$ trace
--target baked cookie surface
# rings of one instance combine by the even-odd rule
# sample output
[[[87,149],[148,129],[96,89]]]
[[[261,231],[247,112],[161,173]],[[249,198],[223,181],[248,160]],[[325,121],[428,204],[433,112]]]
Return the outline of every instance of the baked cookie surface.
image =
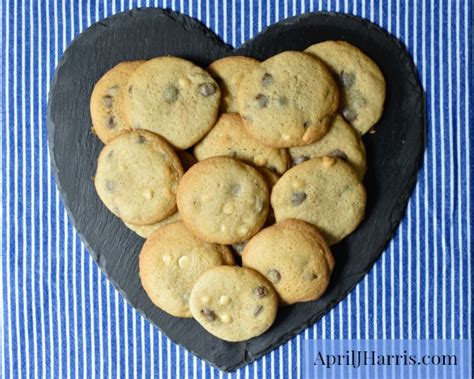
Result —
[[[282,305],[315,300],[322,296],[328,286],[332,270],[334,266],[334,259],[330,250],[324,239],[314,226],[298,220],[289,219],[264,229],[251,238],[245,247],[242,256],[242,264],[259,272],[267,278],[274,286]]]
[[[103,75],[95,85],[91,95],[90,104],[90,110],[93,128],[95,133],[101,141],[105,144],[117,136],[132,129],[124,114],[123,101],[123,96],[128,80],[131,75],[144,61],[129,61],[119,63]]]
[[[137,225],[149,225],[162,220],[176,211],[176,193],[179,181],[184,172],[180,162],[170,145],[160,137],[144,130],[127,132],[115,138],[103,148],[99,156],[94,181],[97,192],[104,205],[113,213],[124,221]]]
[[[242,56],[230,56],[215,61],[207,67],[207,70],[218,83],[222,93],[221,112],[225,113],[230,112],[238,112],[238,108],[236,100],[237,95],[238,85],[243,75],[255,68],[261,63],[259,61],[253,58]]]
[[[277,296],[272,286],[264,276],[250,269],[236,266],[219,266],[206,271],[198,280],[192,290],[190,300],[190,307],[193,317],[210,333],[224,340],[232,342],[244,341],[262,334],[269,329],[275,319],[278,306]]]
[[[287,170],[290,162],[288,152],[286,149],[273,148],[265,145],[247,133],[243,125],[241,117],[235,113],[226,113],[221,115],[215,126],[211,130],[194,148],[194,155],[199,161],[214,156],[229,156],[254,166],[265,167],[281,174]]]
[[[149,60],[139,67],[131,76],[128,82],[125,99],[128,103],[125,108],[128,119],[134,129],[146,129],[160,135],[176,148],[181,149],[189,148],[203,137],[215,123],[220,105],[220,89],[214,79],[203,69],[186,60],[175,57],[160,57]]]
[[[259,67],[244,75],[239,85],[238,94],[238,107],[247,131],[253,136],[266,145],[280,148],[305,145],[315,142],[326,133],[332,117],[338,108],[339,98],[337,85],[328,69],[318,60],[302,52],[287,51],[274,56],[261,63]]]
[[[354,170],[346,163],[340,159],[325,156],[320,158],[313,158],[290,169],[283,175],[273,188],[271,196],[271,202],[277,222],[287,219],[298,219],[316,226],[330,246],[350,234],[359,224],[362,220],[365,212],[366,196],[365,188]]]
[[[178,317],[192,317],[189,307],[189,299],[192,287],[201,275],[212,267],[228,264],[233,264],[233,261],[229,261],[229,252],[227,247],[220,245],[207,243],[198,239],[188,230],[183,222],[177,222],[162,227],[150,236],[145,243],[141,251],[139,261],[139,273],[142,285],[153,303],[171,315]]]
[[[323,61],[329,68],[338,82],[341,93],[341,112],[345,119],[362,135],[369,131],[380,118],[382,113],[385,99],[386,86],[384,77],[379,67],[366,54],[356,47],[344,41],[326,41],[308,47],[305,52]]]
[[[229,157],[213,157],[197,163],[188,170],[183,177],[178,187],[177,200],[178,208],[185,223],[199,238],[209,242],[228,244],[244,241],[260,230],[266,220],[269,208],[269,192],[265,180],[256,169]]]
[[[342,116],[338,115],[333,119],[332,124],[328,132],[323,138],[312,144],[304,146],[290,148],[289,151],[293,164],[296,165],[312,158],[324,156],[332,156],[343,160],[350,164],[358,174],[359,178],[363,178],[366,171],[366,157],[365,148],[359,134],[344,120]]]

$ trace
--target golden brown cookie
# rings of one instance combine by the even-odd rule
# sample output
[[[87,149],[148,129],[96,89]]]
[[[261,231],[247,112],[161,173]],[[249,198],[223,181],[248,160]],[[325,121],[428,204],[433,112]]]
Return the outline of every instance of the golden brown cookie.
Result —
[[[139,271],[141,282],[143,287],[154,304],[173,316],[180,317],[192,317],[189,307],[189,299],[192,288],[200,276],[212,267],[228,264],[234,264],[233,260],[229,261],[230,252],[227,247],[220,245],[207,243],[198,239],[188,230],[183,222],[179,221],[165,226],[159,229],[148,238],[141,251],[139,261]]]
[[[332,270],[334,266],[334,259],[328,245],[315,227],[302,221],[290,219],[286,220],[264,229],[254,236],[246,245],[242,255],[243,265],[259,272],[263,275],[274,285],[281,304],[286,305],[295,303],[315,300],[321,297],[327,288]]]

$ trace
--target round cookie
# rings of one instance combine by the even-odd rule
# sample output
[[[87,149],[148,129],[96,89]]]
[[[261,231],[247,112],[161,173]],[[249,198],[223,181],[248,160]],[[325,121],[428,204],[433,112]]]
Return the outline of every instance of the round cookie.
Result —
[[[125,116],[123,110],[123,92],[131,75],[144,61],[128,61],[119,63],[103,75],[95,85],[92,92],[90,102],[90,112],[93,126],[93,130],[100,140],[105,144],[117,136],[132,129]]]
[[[130,223],[124,222],[127,227],[143,238],[148,238],[152,234],[158,229],[168,224],[173,223],[182,219],[180,214],[177,212],[170,216],[156,223],[149,225],[135,225]]]
[[[209,333],[223,340],[233,342],[244,341],[262,334],[269,329],[275,319],[278,306],[278,300],[274,289],[265,277],[253,270],[236,266],[222,266],[212,268],[204,273],[198,280],[191,291],[190,302],[190,308],[193,316]]]
[[[150,60],[140,66],[131,76],[127,84],[126,100],[128,104],[125,108],[129,120],[133,128],[149,130],[165,138],[170,144],[179,149],[187,149],[198,141],[209,131],[216,121],[220,104],[220,89],[214,79],[203,69],[186,60],[175,57],[159,57]]]
[[[333,120],[332,126],[326,135],[318,141],[312,144],[304,146],[290,148],[289,152],[295,165],[312,158],[324,156],[330,156],[342,159],[350,164],[358,174],[359,178],[363,178],[366,171],[366,157],[364,144],[358,133],[338,114]]]
[[[176,211],[176,193],[179,181],[183,173],[180,161],[171,147],[160,137],[147,131],[141,130],[123,134],[115,138],[101,150],[98,160],[97,169],[94,181],[97,192],[101,200],[109,210],[124,221],[137,225],[147,225],[155,223],[164,219]]]
[[[194,155],[199,161],[214,156],[229,156],[254,166],[269,168],[278,173],[281,174],[287,170],[290,162],[288,153],[286,149],[279,149],[266,146],[246,132],[243,126],[242,120],[238,114],[234,113],[227,113],[221,115],[215,126],[211,130],[194,148]]]
[[[362,220],[365,212],[366,196],[365,189],[355,171],[346,163],[340,159],[325,156],[318,158],[313,158],[290,169],[284,174],[273,188],[271,198],[271,204],[274,210],[277,222],[287,219],[299,219],[315,225],[322,234],[329,245],[335,244],[353,231]]]
[[[234,264],[228,261],[230,250],[225,246],[207,243],[196,238],[186,227],[183,222],[177,222],[162,227],[150,236],[144,244],[139,257],[139,273],[142,285],[152,302],[167,313],[177,317],[192,317],[189,307],[189,298],[193,286],[200,276],[210,268],[227,264]]]
[[[217,60],[207,67],[207,71],[213,76],[218,83],[220,87],[222,95],[221,108],[221,113],[232,112],[238,112],[238,108],[236,99],[237,95],[238,85],[243,75],[257,67],[261,62],[253,58],[242,56],[232,56]]]
[[[339,99],[337,85],[328,69],[318,60],[302,52],[287,51],[274,56],[261,63],[259,67],[244,75],[239,85],[238,94],[238,100],[239,112],[242,116],[247,131],[253,136],[266,145],[280,148],[305,145],[315,142],[327,132],[331,118],[338,109]]]
[[[264,224],[267,217],[269,206],[269,192],[264,178],[253,168],[241,162],[228,157],[213,157],[197,163],[187,171],[181,180],[178,188],[177,199],[178,208],[185,223],[198,237],[206,241],[215,243],[230,244],[246,240],[256,233]]]
[[[386,88],[384,76],[378,66],[369,57],[356,47],[344,41],[326,41],[311,46],[304,51],[307,53],[318,58],[325,63],[334,75],[338,82],[341,94],[341,112],[345,119],[362,135],[369,131],[376,122],[380,119],[383,109]]]
[[[243,265],[259,272],[267,278],[273,285],[278,295],[280,304],[285,305],[314,300],[320,298],[328,287],[330,276],[335,263],[331,252],[327,244],[316,228],[302,221],[289,219],[264,229],[254,236],[246,245],[242,255]]]

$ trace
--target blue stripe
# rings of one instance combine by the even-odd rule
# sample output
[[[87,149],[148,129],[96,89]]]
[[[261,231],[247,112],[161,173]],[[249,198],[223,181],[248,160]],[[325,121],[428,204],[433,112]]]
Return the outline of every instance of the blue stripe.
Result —
[[[472,110],[469,106],[472,89],[472,6],[470,0],[438,2],[427,0],[356,1],[282,1],[275,4],[266,0],[226,1],[226,19],[223,3],[214,0],[188,1],[102,1],[51,0],[40,2],[6,0],[1,9],[2,24],[1,165],[1,228],[2,254],[0,267],[2,312],[1,338],[4,344],[0,353],[0,376],[5,377],[119,377],[158,377],[194,376],[194,361],[198,377],[219,377],[219,372],[171,343],[125,303],[88,255],[66,216],[62,202],[57,193],[48,158],[46,120],[47,93],[58,60],[67,44],[90,24],[116,11],[150,3],[175,9],[198,16],[228,42],[238,46],[267,25],[303,11],[337,10],[365,16],[388,29],[403,41],[413,56],[426,91],[427,127],[427,146],[415,191],[408,205],[407,214],[380,260],[351,294],[317,324],[250,366],[234,373],[229,377],[298,377],[301,340],[308,338],[471,338],[472,320],[472,252],[470,235],[473,202],[470,179]]]

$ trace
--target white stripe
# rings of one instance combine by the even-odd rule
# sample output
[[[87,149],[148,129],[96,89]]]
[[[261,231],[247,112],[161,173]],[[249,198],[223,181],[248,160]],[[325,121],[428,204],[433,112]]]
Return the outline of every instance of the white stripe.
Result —
[[[6,354],[5,350],[6,346],[5,341],[5,328],[6,324],[4,318],[4,303],[5,301],[4,286],[3,282],[5,278],[3,260],[3,255],[0,259],[0,292],[1,296],[0,305],[0,339],[1,343],[0,354],[0,364],[2,377],[6,378]],[[4,41],[8,36],[3,34],[3,23],[4,19],[3,15],[4,9],[3,3],[0,3],[0,53],[3,58],[5,54],[4,49]],[[4,215],[4,207],[9,206],[3,203],[0,209],[0,220],[1,224],[0,233],[0,245],[2,248],[2,252],[6,250],[6,244],[3,239],[4,225],[3,227]],[[1,99],[0,111],[2,114],[2,124],[8,128],[7,118],[7,114],[2,112],[4,111],[4,104],[3,106],[5,88],[8,85],[2,85],[0,89]],[[1,159],[2,166],[0,170],[0,198],[3,202],[3,196],[4,192],[3,187],[4,171],[7,172],[7,168],[3,164],[3,154],[1,154],[0,161]],[[0,140],[2,152],[5,147],[3,143],[3,127],[0,127]],[[7,83],[8,81],[6,77],[2,76],[2,83]],[[7,65],[6,60],[3,65]],[[1,73],[4,75],[5,71]]]
[[[470,130],[469,113],[467,104],[471,104],[470,100],[469,85],[468,86],[469,80],[468,62],[472,65],[473,62],[470,60],[468,40],[469,33],[468,30],[469,25],[468,22],[468,18],[469,10],[467,1],[465,1],[464,12],[464,25],[465,29],[464,38],[464,45],[465,63],[464,72],[465,94],[465,128],[466,136],[465,140],[466,164],[465,172],[466,180],[466,210],[467,229],[466,227],[467,235],[467,247],[471,248],[471,223],[472,217],[471,213],[470,196],[471,185],[470,176],[470,151],[471,153],[470,144]],[[467,264],[468,292],[472,291],[472,282],[471,259],[470,255],[467,253]],[[472,296],[468,296],[468,315],[472,315]],[[471,339],[472,335],[472,328],[468,328],[468,334],[466,338]]]
[[[22,168],[22,221],[22,225],[21,229],[23,233],[22,240],[22,246],[23,252],[27,252],[27,237],[28,233],[26,219],[26,163],[26,106],[25,101],[22,101],[22,106],[21,110],[22,114],[20,126],[22,130],[21,136],[22,142],[22,160],[21,164]],[[23,315],[24,341],[26,376],[30,378],[30,370],[31,366],[30,361],[30,354],[25,353],[30,349],[29,316],[27,305],[28,301],[27,284],[27,267],[31,262],[27,263],[27,257],[24,256],[22,264],[22,270],[23,304]],[[25,43],[21,43],[21,98],[26,99],[25,79],[26,73]],[[26,39],[25,19],[26,15],[23,11],[25,8],[25,0],[22,0],[21,8],[22,10],[21,34],[22,40]],[[17,180],[17,186],[19,183]]]
[[[460,29],[459,25],[460,19],[459,14],[461,13],[457,2],[456,5],[456,32],[455,36],[456,46],[455,50],[456,52],[456,111],[458,122],[456,145],[457,147],[457,161],[456,163],[458,168],[457,173],[457,197],[458,209],[457,213],[458,237],[457,235],[458,243],[458,253],[463,251],[463,245],[462,224],[463,226],[462,218],[464,206],[462,196],[462,189],[461,185],[462,181],[461,175],[462,171],[461,144],[461,128],[462,124],[461,120],[460,97],[461,88],[460,83],[460,49]],[[463,259],[462,254],[459,260],[459,279],[458,283],[459,291],[459,304],[461,307],[459,314],[459,335],[461,339],[464,339],[464,313],[462,310],[464,303],[464,294],[462,289],[464,281],[463,272]],[[453,307],[452,311],[454,315],[454,302],[452,301]]]

